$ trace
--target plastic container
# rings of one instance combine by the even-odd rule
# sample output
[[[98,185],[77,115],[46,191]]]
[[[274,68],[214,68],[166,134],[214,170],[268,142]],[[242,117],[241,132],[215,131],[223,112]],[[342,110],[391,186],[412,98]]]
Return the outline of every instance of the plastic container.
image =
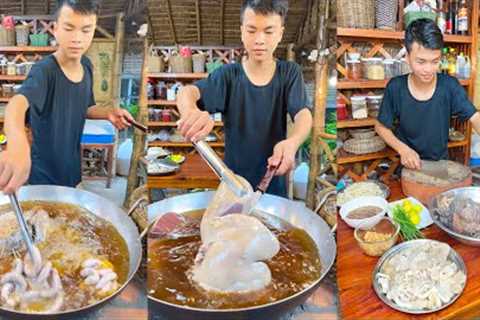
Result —
[[[25,63],[20,63],[16,64],[16,74],[19,75],[25,75],[26,73],[26,68]]]
[[[399,69],[400,75],[403,75],[411,73],[411,71],[410,67],[405,58],[403,58],[399,60]]]
[[[385,73],[383,63],[383,59],[381,58],[370,58],[367,63],[367,79],[372,80],[384,80],[385,78]]]
[[[367,102],[368,116],[376,118],[378,115],[380,107],[383,97],[383,95],[375,95],[371,96],[367,96],[366,101]]]
[[[14,93],[14,84],[2,84],[3,97],[4,97],[8,98],[13,97]]]
[[[348,117],[348,113],[347,108],[345,103],[338,103],[337,101],[337,110],[336,108],[337,114],[337,120],[346,120]]]
[[[365,96],[353,96],[351,97],[352,111],[352,115],[353,119],[364,119],[368,117],[368,111],[367,107],[366,98]]]
[[[360,60],[347,60],[346,67],[347,65],[347,79],[352,80],[360,80],[362,77],[362,68]]]
[[[14,62],[8,62],[7,65],[7,75],[11,75],[12,76],[16,75],[16,63]]]
[[[383,61],[384,69],[385,79],[390,79],[398,75],[398,73],[397,69],[398,65],[396,64],[394,59],[386,59]]]

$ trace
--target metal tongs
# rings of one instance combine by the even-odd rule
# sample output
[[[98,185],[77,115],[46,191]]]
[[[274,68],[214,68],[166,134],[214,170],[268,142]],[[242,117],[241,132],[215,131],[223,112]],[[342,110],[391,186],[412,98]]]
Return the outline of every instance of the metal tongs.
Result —
[[[194,147],[201,156],[207,163],[220,179],[225,182],[234,193],[239,197],[243,197],[249,193],[248,185],[247,187],[226,165],[222,160],[215,152],[205,141],[202,140],[197,142],[193,142]]]
[[[9,195],[11,205],[16,215],[17,220],[20,227],[21,232],[23,239],[25,242],[32,261],[34,260],[34,246],[32,238],[28,230],[26,222],[24,217],[23,212],[20,206],[15,192]]]

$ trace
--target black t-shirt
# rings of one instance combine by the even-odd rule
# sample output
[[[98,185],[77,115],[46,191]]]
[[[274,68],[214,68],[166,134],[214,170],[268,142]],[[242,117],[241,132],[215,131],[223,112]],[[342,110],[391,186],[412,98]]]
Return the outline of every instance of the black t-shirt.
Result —
[[[378,120],[389,129],[394,129],[396,137],[413,149],[418,153],[421,159],[432,160],[448,159],[448,139],[451,116],[458,116],[461,121],[467,121],[477,111],[469,100],[466,92],[456,78],[442,74],[438,74],[436,87],[433,95],[429,100],[419,101],[411,94],[408,88],[408,75],[399,76],[390,80],[386,88],[382,104],[379,111]]]
[[[93,90],[93,76],[92,65],[88,58],[82,57],[81,61],[84,71],[83,79],[77,83],[73,82],[66,77],[54,56],[50,55],[35,64],[32,68],[26,80],[22,85],[19,93],[27,98],[29,105],[27,116],[27,122],[32,129],[33,139],[31,151],[32,166],[28,184],[48,184],[75,187],[81,180],[81,166],[80,143],[88,108],[95,105]]]
[[[237,63],[226,65],[212,73],[207,79],[201,80],[195,83],[201,92],[199,107],[211,113],[222,112],[225,130],[225,163],[236,173],[247,179],[254,188],[266,172],[268,159],[273,153],[273,149],[276,144],[286,138],[286,119],[287,113],[293,118],[301,110],[308,107],[305,86],[300,66],[293,62],[277,61],[275,74],[268,84],[261,86],[254,85],[248,78],[241,64]],[[287,196],[286,179],[282,176],[273,179],[267,192],[272,194]]]

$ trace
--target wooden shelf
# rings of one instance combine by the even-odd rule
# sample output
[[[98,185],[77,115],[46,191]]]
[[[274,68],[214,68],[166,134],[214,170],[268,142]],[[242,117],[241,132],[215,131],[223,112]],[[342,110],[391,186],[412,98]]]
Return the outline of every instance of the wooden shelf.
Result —
[[[24,75],[14,75],[16,76],[8,75],[0,75],[0,80],[17,81],[22,81],[26,79],[26,76]]]
[[[57,50],[57,47],[45,46],[40,47],[32,46],[0,46],[0,52],[10,52],[14,53],[19,52],[53,52]]]
[[[206,78],[208,77],[208,73],[150,73],[146,76],[149,78],[166,79],[173,79],[171,80],[180,79],[201,79]]]
[[[185,147],[189,148],[194,146],[190,143],[186,142],[168,142],[157,141],[153,142],[149,142],[148,145],[150,147]],[[224,143],[222,142],[209,142],[208,144],[212,147],[224,147]]]
[[[161,99],[156,99],[154,100],[148,100],[148,105],[153,105],[170,106],[176,106],[176,101],[173,101]]]
[[[148,127],[177,127],[177,123],[175,122],[164,122],[151,121],[147,122],[147,124]],[[215,122],[214,126],[223,126],[223,122]]]
[[[366,29],[344,28],[337,28],[337,37],[343,37],[372,39],[395,40],[404,40],[404,31],[391,31],[376,29]],[[444,43],[459,43],[468,44],[473,42],[472,36],[453,35],[444,35]]]
[[[339,80],[337,83],[337,89],[366,89],[385,88],[389,80],[360,80],[356,81],[348,80]],[[461,79],[459,81],[462,86],[468,86],[472,83],[470,79]]]
[[[364,119],[358,119],[338,120],[337,123],[337,129],[352,128],[362,127],[367,126],[373,126],[375,123],[376,119],[374,118],[368,118]]]
[[[339,149],[337,157],[337,163],[341,165],[342,164],[346,164],[359,162],[386,158],[397,155],[397,152],[389,147],[383,150],[378,152],[359,155],[352,154],[347,152],[342,148]],[[466,138],[465,140],[456,142],[448,142],[448,148],[464,147],[468,145],[468,141]]]
[[[0,97],[0,102],[9,102],[11,98],[5,97]]]

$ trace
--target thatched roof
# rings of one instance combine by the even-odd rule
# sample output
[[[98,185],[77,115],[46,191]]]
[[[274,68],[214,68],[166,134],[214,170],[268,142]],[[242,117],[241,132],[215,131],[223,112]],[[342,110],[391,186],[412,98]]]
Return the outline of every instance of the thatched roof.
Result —
[[[127,33],[131,29],[132,33],[138,27],[132,26],[133,19],[138,24],[144,23],[146,14],[146,0],[100,0],[100,9],[99,16],[106,17],[99,20],[99,23],[102,27],[112,33],[115,31],[115,14],[122,12],[124,12],[127,18]],[[0,14],[9,15],[48,15],[54,13],[57,5],[58,0],[0,0]]]
[[[240,45],[240,24],[239,17],[242,0],[147,0],[149,22],[152,30],[151,35],[154,44],[161,45],[189,44],[194,45]],[[290,0],[288,17],[286,23],[286,30],[282,44],[296,42],[299,33],[307,14],[307,9],[314,0]]]

